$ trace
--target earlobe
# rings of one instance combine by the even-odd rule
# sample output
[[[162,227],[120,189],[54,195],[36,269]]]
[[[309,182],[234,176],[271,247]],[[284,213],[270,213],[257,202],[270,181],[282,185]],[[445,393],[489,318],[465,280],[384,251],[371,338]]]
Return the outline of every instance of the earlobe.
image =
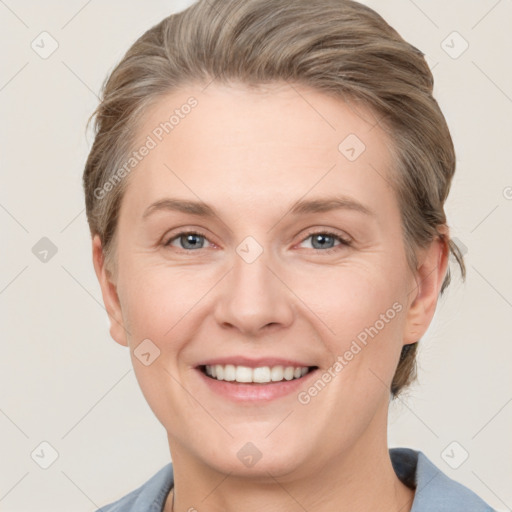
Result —
[[[93,263],[100,286],[104,304],[110,320],[110,333],[112,338],[118,343],[124,346],[128,346],[126,331],[123,321],[122,311],[117,291],[116,283],[113,282],[112,277],[106,268],[104,255],[101,241],[99,235],[94,235],[92,242]]]
[[[448,240],[448,236],[438,236],[430,245],[430,246],[422,251],[419,265],[414,276],[416,284],[414,288],[410,291],[410,295],[414,297],[409,307],[404,335],[404,345],[416,342],[425,334],[433,318],[437,304],[442,284],[445,277],[448,265],[449,253]]]

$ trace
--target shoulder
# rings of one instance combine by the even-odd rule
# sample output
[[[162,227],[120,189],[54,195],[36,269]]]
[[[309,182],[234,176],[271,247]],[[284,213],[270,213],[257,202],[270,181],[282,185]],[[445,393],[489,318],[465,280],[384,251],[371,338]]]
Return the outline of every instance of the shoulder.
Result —
[[[427,512],[431,511],[442,512],[496,512],[472,491],[449,477],[433,464],[422,452],[406,448],[392,448],[389,453],[397,476],[407,485],[416,489],[411,512]]]
[[[142,485],[128,494],[116,501],[100,508],[95,512],[161,512],[163,508],[167,496],[174,483],[172,462],[161,468],[161,469]]]

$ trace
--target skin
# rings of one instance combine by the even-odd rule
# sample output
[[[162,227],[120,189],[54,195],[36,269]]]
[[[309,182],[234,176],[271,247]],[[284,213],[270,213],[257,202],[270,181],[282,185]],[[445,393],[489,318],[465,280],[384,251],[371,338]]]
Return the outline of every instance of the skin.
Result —
[[[110,334],[116,342],[129,347],[135,373],[146,400],[166,430],[175,472],[174,511],[271,511],[325,511],[410,510],[414,492],[401,483],[392,469],[387,446],[387,418],[390,386],[403,345],[420,340],[432,320],[448,261],[447,245],[438,239],[418,253],[418,267],[414,272],[407,266],[398,203],[388,181],[391,172],[390,139],[367,108],[353,106],[305,87],[274,84],[258,91],[239,85],[210,85],[205,89],[195,85],[162,98],[148,112],[139,130],[140,142],[193,94],[199,104],[130,174],[117,225],[115,278],[106,270],[99,236],[93,237],[93,260],[111,323]],[[195,367],[203,359],[231,355],[288,357],[318,366],[319,378],[365,328],[371,326],[396,302],[403,308],[308,404],[300,404],[295,393],[262,404],[236,403],[210,390]],[[335,193],[346,195],[374,210],[374,216],[346,209],[292,216],[288,211],[300,199],[327,198]],[[160,211],[142,220],[147,206],[166,197],[202,201],[214,207],[219,215],[210,218],[174,211]],[[349,161],[337,148],[348,134],[356,134],[367,148],[355,161]],[[254,238],[264,251],[254,262],[248,264],[235,250],[248,235]],[[161,352],[147,367],[133,353],[143,339],[150,339]],[[241,463],[236,453],[249,441],[263,454],[252,468]],[[327,231],[352,240],[350,247],[333,238],[322,248],[311,235]],[[195,240],[197,250],[175,235],[186,228],[204,233]],[[165,505],[166,512],[172,510],[172,492]]]

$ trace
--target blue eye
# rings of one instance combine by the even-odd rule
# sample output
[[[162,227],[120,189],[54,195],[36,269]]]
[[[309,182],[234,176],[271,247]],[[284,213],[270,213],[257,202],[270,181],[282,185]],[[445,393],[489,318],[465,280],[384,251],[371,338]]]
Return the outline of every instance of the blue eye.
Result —
[[[349,247],[351,242],[334,233],[321,231],[319,232],[312,232],[300,242],[303,243],[308,239],[312,239],[312,249],[321,252],[329,253],[337,250],[342,247]],[[193,231],[181,232],[174,236],[164,243],[164,247],[175,247],[184,251],[189,252],[205,248],[205,241],[209,240],[200,233]],[[180,244],[177,246],[173,243],[176,241]],[[340,242],[336,245],[334,245],[337,239]]]
[[[337,249],[340,246],[351,246],[350,241],[349,241],[334,233],[328,232],[315,232],[310,234],[304,239],[303,239],[302,243],[311,238],[312,242],[313,249],[318,250],[322,252],[330,252]],[[337,239],[340,243],[337,245],[332,245]]]
[[[189,249],[193,250],[202,249],[204,244],[200,242],[206,240],[205,236],[204,236],[196,232],[189,231],[191,232],[184,232],[180,233],[167,241],[164,245],[166,247],[171,246],[173,241],[178,240],[181,244],[179,248],[189,250]]]

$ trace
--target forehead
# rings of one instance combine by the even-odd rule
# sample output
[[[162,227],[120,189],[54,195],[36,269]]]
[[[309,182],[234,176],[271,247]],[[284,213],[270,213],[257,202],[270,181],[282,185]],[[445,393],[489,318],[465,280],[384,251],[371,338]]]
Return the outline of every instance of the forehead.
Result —
[[[256,89],[241,85],[210,84],[206,89],[195,85],[164,96],[148,110],[138,131],[138,147],[148,143],[152,146],[131,175],[127,195],[142,208],[149,202],[162,197],[166,190],[191,199],[208,198],[210,202],[232,200],[259,207],[262,200],[268,204],[269,193],[277,204],[289,203],[291,198],[298,199],[309,191],[319,195],[336,191],[357,196],[363,201],[386,204],[393,200],[388,178],[391,165],[389,137],[378,124],[378,118],[371,110],[353,102],[348,103],[313,89],[298,85],[272,84]]]

